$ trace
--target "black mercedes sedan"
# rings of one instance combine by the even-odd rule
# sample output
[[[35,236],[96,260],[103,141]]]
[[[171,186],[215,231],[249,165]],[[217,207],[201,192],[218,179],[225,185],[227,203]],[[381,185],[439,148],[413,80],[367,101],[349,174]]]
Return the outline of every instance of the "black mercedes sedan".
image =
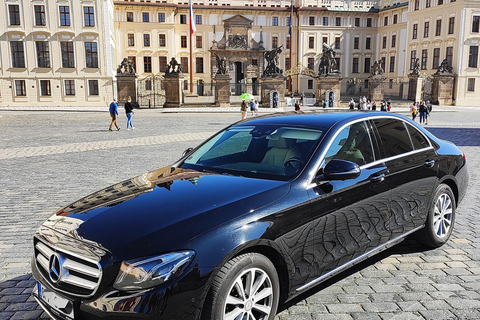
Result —
[[[187,150],[182,158],[174,164],[119,183],[81,199],[57,211],[39,228],[34,237],[33,276],[38,281],[32,295],[53,319],[152,319],[273,320],[280,303],[287,301],[331,277],[412,235],[423,245],[435,248],[447,242],[454,226],[456,209],[466,192],[468,177],[465,155],[452,143],[440,140],[406,117],[388,113],[349,112],[345,113],[288,113],[257,117],[231,125],[193,149]]]

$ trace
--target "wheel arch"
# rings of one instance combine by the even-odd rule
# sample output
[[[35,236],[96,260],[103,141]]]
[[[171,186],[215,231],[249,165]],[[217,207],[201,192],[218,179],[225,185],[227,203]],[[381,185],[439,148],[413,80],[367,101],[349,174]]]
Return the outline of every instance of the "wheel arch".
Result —
[[[453,193],[455,198],[455,205],[457,208],[459,201],[459,192],[457,184],[454,179],[450,177],[447,177],[441,181],[440,180],[440,184],[445,184],[449,186]]]

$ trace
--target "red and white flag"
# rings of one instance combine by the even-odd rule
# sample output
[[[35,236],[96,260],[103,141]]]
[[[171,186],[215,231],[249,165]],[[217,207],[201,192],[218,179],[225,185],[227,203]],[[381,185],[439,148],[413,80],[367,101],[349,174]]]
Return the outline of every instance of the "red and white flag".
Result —
[[[196,32],[196,27],[194,18],[193,14],[193,10],[192,1],[190,0],[190,35],[191,35]]]

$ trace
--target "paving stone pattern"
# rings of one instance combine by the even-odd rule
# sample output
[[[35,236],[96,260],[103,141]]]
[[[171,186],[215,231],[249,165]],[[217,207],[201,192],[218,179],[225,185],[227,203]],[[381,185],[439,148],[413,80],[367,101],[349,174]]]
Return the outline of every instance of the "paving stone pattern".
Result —
[[[239,113],[211,113],[167,114],[157,110],[136,110],[133,120],[135,130],[125,131],[126,117],[120,114],[120,131],[108,132],[109,116],[107,112],[38,112],[4,111],[0,113],[0,237],[0,319],[48,319],[29,295],[35,283],[30,274],[30,260],[33,252],[32,237],[35,231],[54,209],[111,184],[156,168],[170,164],[178,158],[187,147],[194,146],[213,133],[239,119]],[[454,232],[450,241],[444,246],[435,250],[426,250],[410,239],[366,261],[322,284],[283,306],[275,320],[383,319],[480,319],[480,180],[476,169],[480,167],[480,108],[444,108],[433,113],[428,129],[441,138],[455,142],[466,153],[470,174],[470,186],[466,197],[459,208]]]

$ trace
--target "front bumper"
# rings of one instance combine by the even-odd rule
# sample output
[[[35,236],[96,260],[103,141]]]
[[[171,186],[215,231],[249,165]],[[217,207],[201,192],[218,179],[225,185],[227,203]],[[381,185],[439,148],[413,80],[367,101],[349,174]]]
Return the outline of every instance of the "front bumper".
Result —
[[[144,291],[136,292],[121,292],[110,287],[106,292],[98,292],[93,298],[80,298],[67,295],[55,291],[41,275],[32,262],[32,274],[44,290],[51,292],[61,300],[66,299],[70,301],[72,306],[75,320],[93,320],[100,319],[104,320],[125,319],[149,319],[164,320],[179,319],[192,320],[200,318],[203,304],[206,295],[208,278],[213,270],[193,268],[187,269],[183,276],[171,283]],[[33,297],[51,318],[57,320],[73,320],[69,316],[47,302],[39,293],[37,284],[32,293]]]

